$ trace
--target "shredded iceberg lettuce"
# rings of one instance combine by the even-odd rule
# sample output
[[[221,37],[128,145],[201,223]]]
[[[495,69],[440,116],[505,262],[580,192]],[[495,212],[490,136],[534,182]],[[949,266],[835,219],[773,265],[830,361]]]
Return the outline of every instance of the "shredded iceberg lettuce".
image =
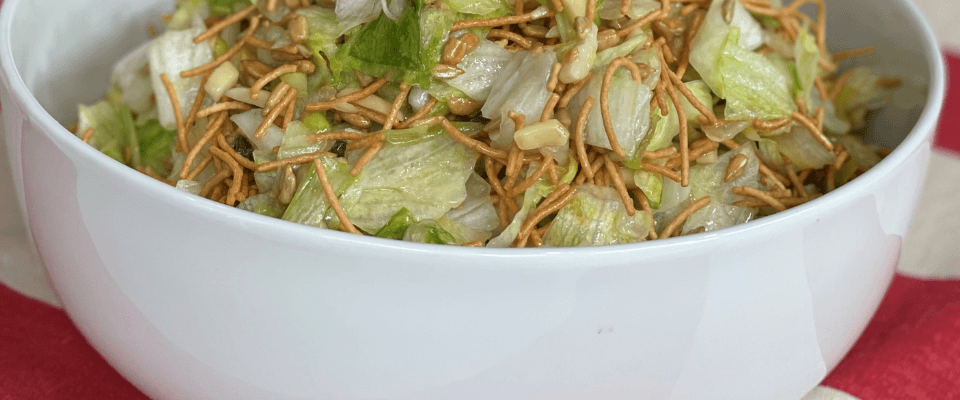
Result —
[[[801,126],[796,126],[788,132],[771,138],[776,141],[780,152],[789,158],[791,162],[801,169],[812,168],[817,169],[834,162],[836,158],[836,153],[826,150],[812,135],[810,131]]]
[[[107,100],[101,100],[90,106],[79,105],[78,109],[79,119],[77,134],[81,135],[89,129],[93,129],[93,135],[90,139],[90,144],[105,154],[122,163],[135,166],[140,164],[140,154],[138,137],[131,112],[126,106],[120,106]]]
[[[442,0],[448,7],[461,13],[477,15],[487,18],[501,16],[510,14],[513,10],[514,6],[512,2],[505,0]]]
[[[543,236],[544,246],[561,247],[594,246],[638,242],[646,239],[652,221],[647,220],[647,214],[640,212],[630,216],[614,188],[585,185],[577,185],[577,192],[569,203],[560,210]]]
[[[560,173],[560,181],[555,185],[551,184],[545,176],[540,179],[524,193],[520,209],[506,228],[497,236],[487,242],[487,247],[508,247],[516,240],[522,225],[527,218],[534,212],[538,203],[551,192],[556,189],[560,183],[571,183],[579,170],[579,166],[575,159],[571,158],[566,167],[558,167],[558,173]],[[535,166],[531,164],[529,171],[535,170]]]
[[[711,203],[689,217],[683,226],[682,233],[686,233],[702,227],[707,231],[712,231],[747,222],[755,218],[757,214],[757,210],[753,208],[734,206],[733,202],[745,199],[731,191],[734,187],[747,186],[759,189],[759,162],[752,144],[742,144],[737,150],[732,150],[721,156],[713,164],[699,165],[691,168],[690,200],[697,199],[707,196],[711,196]],[[739,153],[746,157],[746,166],[741,174],[728,182],[724,182],[728,164]]]
[[[642,83],[634,81],[631,77],[615,74],[612,80],[608,97],[609,110],[615,135],[619,144],[624,150],[627,159],[635,158],[641,141],[645,138],[650,126],[650,101],[653,95],[651,90]],[[584,141],[588,144],[607,149],[612,149],[601,115],[599,102],[603,76],[595,73],[587,85],[574,97],[569,106],[572,115],[578,115],[582,106],[588,97],[592,97],[596,101],[588,117]]]
[[[387,135],[386,143],[375,159],[365,166],[362,173],[357,179],[355,196],[341,199],[345,211],[355,225],[366,232],[377,232],[400,208],[407,208],[416,220],[437,219],[467,199],[466,182],[472,173],[477,153],[436,129],[418,136],[412,130]]]
[[[494,145],[502,149],[508,149],[512,146],[513,134],[516,128],[512,119],[507,116],[508,111],[514,111],[525,116],[527,121],[537,121],[550,96],[550,92],[546,88],[549,80],[553,64],[557,61],[556,54],[550,50],[539,54],[529,52],[517,56],[503,68],[493,84],[499,91],[490,95],[481,109],[483,117],[491,119],[501,119],[499,131],[490,135]]]
[[[176,129],[176,121],[172,103],[161,77],[162,73],[166,75],[173,85],[181,110],[184,114],[191,109],[202,80],[202,76],[195,76],[187,78],[180,77],[181,72],[206,64],[213,60],[212,50],[209,44],[205,42],[195,44],[192,39],[203,32],[204,28],[192,28],[184,30],[170,30],[155,38],[151,43],[149,50],[149,62],[152,87],[159,113],[159,121],[165,129]]]
[[[478,101],[485,102],[493,89],[495,81],[504,67],[516,57],[516,53],[504,49],[488,40],[482,39],[476,49],[465,56],[457,66],[465,72],[452,79],[445,81],[451,86],[461,91],[470,97]]]
[[[136,129],[137,140],[140,158],[139,165],[150,167],[159,175],[164,176],[170,172],[167,166],[167,163],[173,149],[173,144],[176,137],[176,131],[163,128],[155,118],[142,124],[137,124]]]
[[[762,37],[758,32],[754,41],[749,24],[737,26],[736,11],[733,25],[726,24],[719,9],[721,2],[717,1],[712,4],[703,25],[691,44],[690,63],[714,92],[726,101],[725,118],[735,120],[758,119],[776,119],[791,115],[796,109],[792,95],[793,81],[786,71],[777,67],[771,60],[750,50],[762,44]],[[742,10],[742,5],[737,1],[738,10]],[[743,18],[753,19],[747,15]]]

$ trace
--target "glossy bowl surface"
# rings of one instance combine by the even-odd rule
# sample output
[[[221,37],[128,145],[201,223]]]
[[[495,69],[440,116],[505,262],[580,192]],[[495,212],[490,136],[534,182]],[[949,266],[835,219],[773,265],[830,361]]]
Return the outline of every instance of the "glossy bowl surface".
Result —
[[[819,382],[848,351],[875,310],[893,274],[928,165],[931,139],[943,100],[944,68],[933,33],[909,0],[855,0],[828,2],[832,49],[874,45],[878,52],[865,60],[869,66],[929,87],[923,110],[886,109],[873,120],[870,137],[877,143],[899,146],[886,160],[848,185],[803,206],[735,228],[658,242],[584,249],[473,249],[395,242],[316,229],[246,213],[185,194],[129,169],[90,148],[61,126],[74,122],[77,102],[91,103],[104,93],[112,62],[147,38],[147,26],[173,3],[167,0],[6,0],[0,10],[0,95],[9,161],[27,229],[68,313],[90,342],[127,378],[153,398],[494,399],[798,399]]]

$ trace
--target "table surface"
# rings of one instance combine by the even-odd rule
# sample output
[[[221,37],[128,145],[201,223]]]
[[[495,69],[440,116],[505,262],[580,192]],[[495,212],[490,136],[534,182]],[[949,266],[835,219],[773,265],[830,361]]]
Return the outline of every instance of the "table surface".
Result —
[[[932,156],[930,172],[911,230],[907,237],[901,254],[900,271],[903,275],[929,277],[960,277],[960,252],[955,251],[960,245],[960,207],[955,199],[960,190],[960,155],[942,151],[935,151]],[[44,271],[32,258],[22,235],[11,215],[16,214],[12,194],[0,191],[0,283],[36,299],[58,307],[59,302],[48,282]],[[952,0],[914,0],[928,18],[943,48],[960,52],[960,2]],[[858,400],[854,397],[828,387],[819,387],[803,400]],[[9,178],[0,175],[0,187],[10,187]]]

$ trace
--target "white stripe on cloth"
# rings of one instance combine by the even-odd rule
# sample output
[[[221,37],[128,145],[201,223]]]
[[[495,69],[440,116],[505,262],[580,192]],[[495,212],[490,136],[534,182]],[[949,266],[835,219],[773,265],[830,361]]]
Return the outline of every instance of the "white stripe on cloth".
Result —
[[[859,399],[839,390],[824,386],[818,386],[801,400],[859,400]]]
[[[899,266],[899,273],[921,279],[940,278],[960,278],[960,236],[960,203],[955,199],[960,191],[960,158],[955,154],[936,150],[931,153],[931,162],[925,186],[910,230],[905,239]]]

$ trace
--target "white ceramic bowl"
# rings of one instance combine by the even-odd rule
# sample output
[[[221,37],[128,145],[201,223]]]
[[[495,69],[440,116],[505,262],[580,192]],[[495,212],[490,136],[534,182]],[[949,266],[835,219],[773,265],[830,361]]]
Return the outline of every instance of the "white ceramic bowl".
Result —
[[[923,115],[884,111],[877,117],[871,136],[888,146],[903,141],[886,160],[848,185],[806,205],[732,229],[657,242],[586,249],[474,249],[403,243],[316,229],[250,214],[182,193],[123,166],[84,144],[60,125],[73,123],[77,102],[90,102],[102,96],[112,62],[147,38],[146,27],[171,5],[170,0],[6,0],[0,12],[3,122],[18,197],[29,232],[67,312],[89,341],[128,379],[154,398],[494,399],[798,399],[833,369],[860,334],[890,282],[928,164],[931,138],[943,99],[944,71],[934,36],[909,0],[855,0],[828,2],[832,48],[876,45],[878,52],[866,61],[883,72],[913,77],[930,86]]]

